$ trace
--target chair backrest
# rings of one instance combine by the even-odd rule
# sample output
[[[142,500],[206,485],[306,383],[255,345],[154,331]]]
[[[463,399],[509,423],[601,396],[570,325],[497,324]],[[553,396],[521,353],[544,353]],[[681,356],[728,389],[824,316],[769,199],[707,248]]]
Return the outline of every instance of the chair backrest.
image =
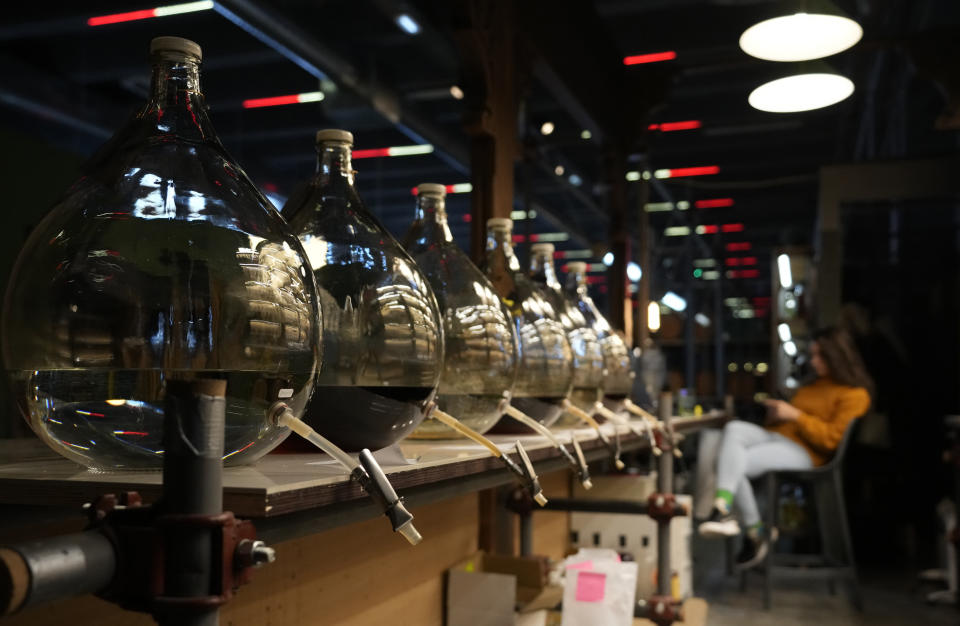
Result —
[[[843,460],[851,442],[854,438],[856,430],[862,417],[858,417],[851,420],[846,428],[843,436],[831,459],[821,469],[830,469],[842,465]]]

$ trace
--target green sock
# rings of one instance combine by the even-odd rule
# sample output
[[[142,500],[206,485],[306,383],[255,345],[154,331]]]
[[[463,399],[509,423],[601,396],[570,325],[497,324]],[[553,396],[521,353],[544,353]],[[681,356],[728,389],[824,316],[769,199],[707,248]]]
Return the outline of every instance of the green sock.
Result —
[[[750,538],[754,540],[758,540],[762,536],[763,530],[763,522],[761,521],[750,526],[747,530],[747,534]]]
[[[732,510],[733,499],[733,495],[730,491],[723,489],[718,489],[716,492],[715,498],[724,500],[726,503],[728,511]]]

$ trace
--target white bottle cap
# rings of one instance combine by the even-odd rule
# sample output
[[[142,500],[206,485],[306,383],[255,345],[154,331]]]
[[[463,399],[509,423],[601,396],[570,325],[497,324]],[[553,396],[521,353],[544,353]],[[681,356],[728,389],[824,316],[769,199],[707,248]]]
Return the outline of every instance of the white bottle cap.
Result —
[[[587,263],[579,261],[574,261],[567,263],[567,273],[586,273],[587,267]]]
[[[323,129],[316,132],[316,143],[327,142],[331,142],[344,143],[353,146],[354,140],[352,133],[348,131],[340,129]]]
[[[417,186],[417,195],[438,195],[441,197],[446,197],[446,188],[444,185],[435,183],[422,183]]]
[[[496,217],[487,219],[487,229],[501,229],[512,230],[513,224],[512,219],[508,218],[503,218]]]
[[[552,257],[555,250],[554,244],[550,243],[535,243],[531,245],[530,251],[534,255],[544,255]]]
[[[151,55],[157,54],[172,53],[189,57],[194,57],[199,62],[202,58],[202,51],[200,46],[196,43],[190,40],[184,38],[171,36],[160,36],[151,40],[150,47],[150,51]]]

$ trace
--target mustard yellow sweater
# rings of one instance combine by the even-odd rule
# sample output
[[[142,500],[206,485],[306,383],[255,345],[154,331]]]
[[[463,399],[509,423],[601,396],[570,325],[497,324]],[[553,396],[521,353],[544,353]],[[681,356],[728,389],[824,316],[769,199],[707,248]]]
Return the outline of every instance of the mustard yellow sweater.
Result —
[[[827,378],[821,378],[812,384],[799,389],[790,403],[802,412],[798,420],[785,422],[767,427],[772,431],[781,434],[798,443],[808,451],[815,466],[821,466],[828,461],[839,444],[848,425],[852,420],[865,414],[870,406],[870,398],[866,389],[838,384]]]

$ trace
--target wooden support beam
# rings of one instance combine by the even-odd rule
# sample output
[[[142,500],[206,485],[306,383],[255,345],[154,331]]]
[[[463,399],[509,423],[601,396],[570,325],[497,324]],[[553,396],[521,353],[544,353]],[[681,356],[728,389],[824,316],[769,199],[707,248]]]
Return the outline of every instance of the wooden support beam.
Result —
[[[649,199],[650,185],[645,181],[641,181],[637,189],[638,241],[639,245],[638,258],[643,273],[639,285],[639,290],[637,296],[637,327],[634,333],[634,346],[645,348],[649,339],[648,312],[653,274],[649,220],[649,215],[644,208]]]
[[[609,233],[610,249],[614,256],[613,262],[608,271],[608,280],[610,304],[610,322],[616,328],[624,330],[627,337],[632,337],[632,305],[628,287],[626,267],[631,255],[629,232],[627,226],[627,188],[624,173],[626,169],[626,154],[618,145],[606,148],[604,155],[604,169],[608,191],[607,208],[610,220],[609,225]]]
[[[509,217],[514,202],[514,165],[517,154],[518,81],[516,35],[516,5],[512,2],[492,2],[485,0],[458,0],[455,7],[455,35],[462,62],[462,86],[465,96],[464,128],[471,139],[470,151],[472,192],[471,255],[478,262],[485,251],[486,221],[492,217]]]

